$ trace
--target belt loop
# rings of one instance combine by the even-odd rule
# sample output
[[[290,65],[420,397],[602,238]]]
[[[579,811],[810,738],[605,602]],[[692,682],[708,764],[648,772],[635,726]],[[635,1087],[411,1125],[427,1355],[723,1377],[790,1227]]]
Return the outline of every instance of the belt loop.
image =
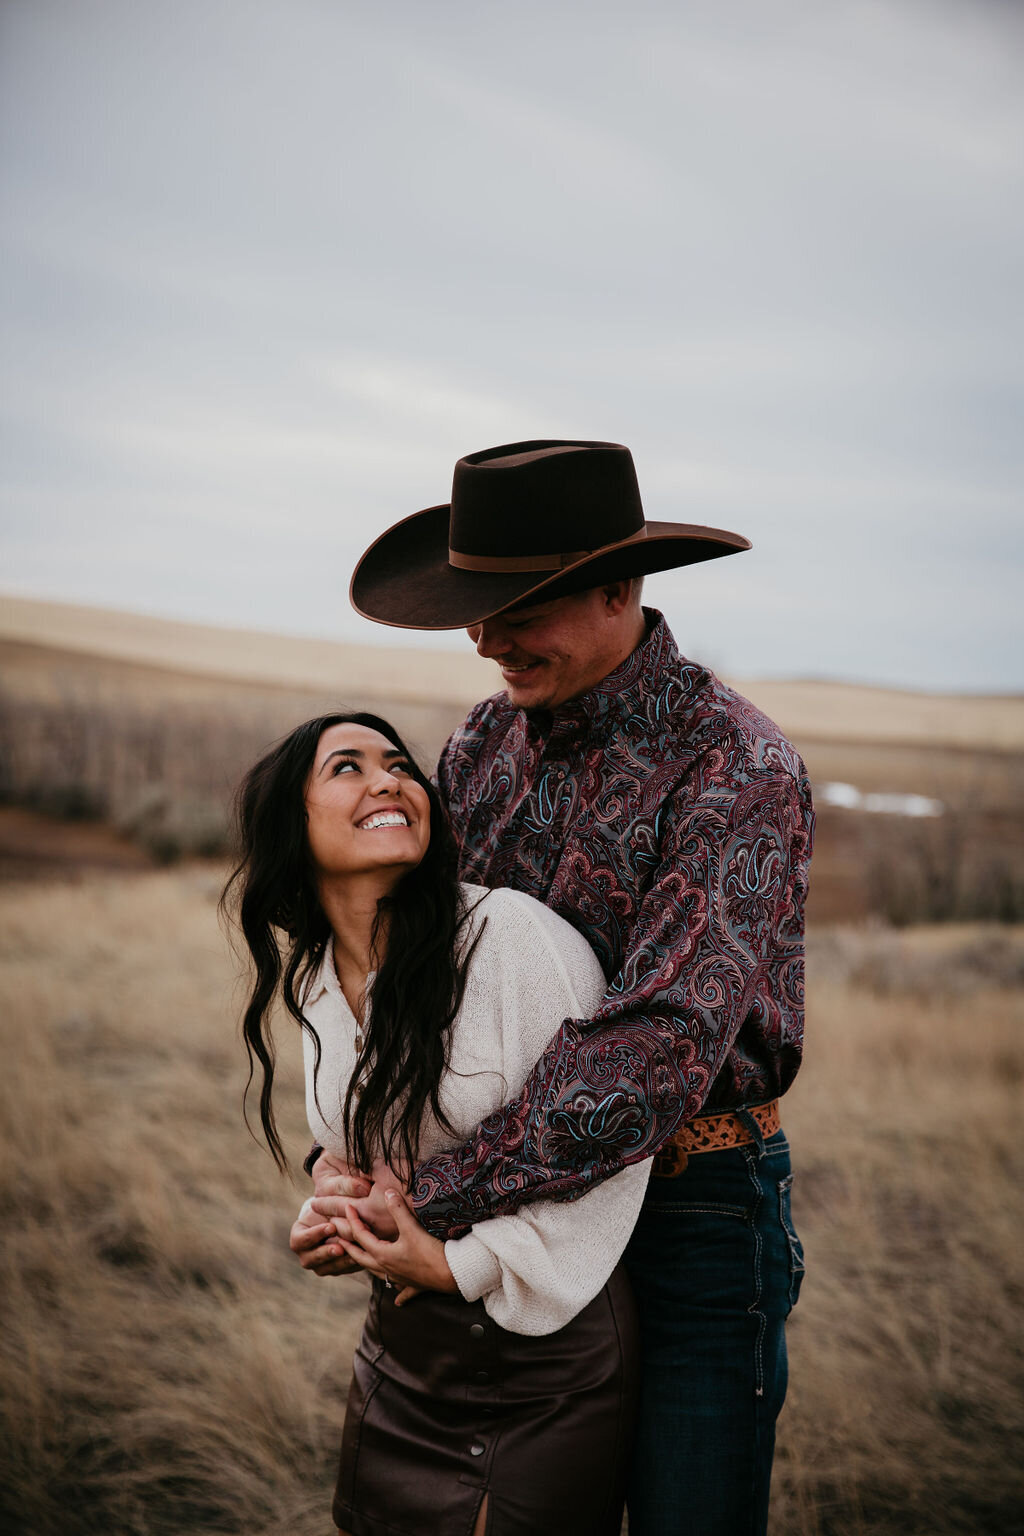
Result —
[[[756,1118],[749,1110],[741,1108],[734,1112],[736,1116],[750,1133],[757,1149],[757,1156],[759,1160],[764,1157],[766,1150],[764,1137],[761,1127]]]

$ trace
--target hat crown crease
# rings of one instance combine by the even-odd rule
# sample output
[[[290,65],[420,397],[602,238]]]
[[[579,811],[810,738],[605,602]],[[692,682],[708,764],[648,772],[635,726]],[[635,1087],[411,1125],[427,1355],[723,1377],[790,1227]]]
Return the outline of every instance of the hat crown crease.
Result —
[[[565,563],[639,534],[644,526],[644,515],[631,454],[619,444],[544,441],[509,445],[464,458],[456,464],[451,500],[449,548],[458,557],[503,561],[550,556],[552,561],[539,569],[558,569]],[[490,569],[494,568],[456,562],[461,568]]]

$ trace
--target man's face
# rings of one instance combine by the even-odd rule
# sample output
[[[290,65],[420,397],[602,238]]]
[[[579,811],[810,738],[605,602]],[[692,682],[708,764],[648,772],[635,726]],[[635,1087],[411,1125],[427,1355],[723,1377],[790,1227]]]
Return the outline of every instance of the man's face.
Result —
[[[497,660],[511,704],[521,709],[551,709],[590,690],[625,658],[635,641],[629,641],[623,653],[622,602],[609,598],[609,592],[624,587],[628,596],[628,581],[613,588],[598,588],[500,615],[469,627],[467,632],[481,656]]]

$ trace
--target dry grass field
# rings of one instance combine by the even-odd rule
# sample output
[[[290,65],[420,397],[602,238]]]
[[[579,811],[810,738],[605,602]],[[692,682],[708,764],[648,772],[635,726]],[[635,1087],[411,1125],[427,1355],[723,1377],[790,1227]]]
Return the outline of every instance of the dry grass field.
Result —
[[[0,886],[0,1018],[3,1030],[3,1482],[0,1528],[12,1536],[215,1536],[327,1536],[332,1470],[352,1346],[365,1295],[358,1280],[318,1281],[299,1272],[286,1249],[286,1232],[301,1191],[283,1182],[240,1126],[242,1071],[233,962],[216,916],[219,865],[185,864],[170,870]],[[941,929],[822,928],[811,936],[808,1059],[785,1109],[798,1172],[794,1212],[808,1251],[808,1275],[791,1330],[791,1393],[781,1425],[774,1507],[774,1536],[1006,1536],[1024,1529],[1021,1225],[1024,930],[948,925]],[[295,1158],[306,1146],[295,1042],[286,1036],[282,1121]]]

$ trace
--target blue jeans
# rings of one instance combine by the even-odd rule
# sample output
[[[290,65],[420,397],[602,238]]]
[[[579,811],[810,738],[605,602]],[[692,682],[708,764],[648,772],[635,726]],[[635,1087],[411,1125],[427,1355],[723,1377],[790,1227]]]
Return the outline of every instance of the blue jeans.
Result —
[[[692,1155],[685,1170],[674,1178],[652,1178],[642,1212],[624,1258],[639,1310],[642,1356],[641,1403],[628,1494],[629,1536],[761,1536],[766,1531],[775,1424],[788,1385],[784,1322],[797,1298],[803,1273],[803,1253],[789,1214],[791,1177],[788,1144],[782,1131],[746,1146]]]

